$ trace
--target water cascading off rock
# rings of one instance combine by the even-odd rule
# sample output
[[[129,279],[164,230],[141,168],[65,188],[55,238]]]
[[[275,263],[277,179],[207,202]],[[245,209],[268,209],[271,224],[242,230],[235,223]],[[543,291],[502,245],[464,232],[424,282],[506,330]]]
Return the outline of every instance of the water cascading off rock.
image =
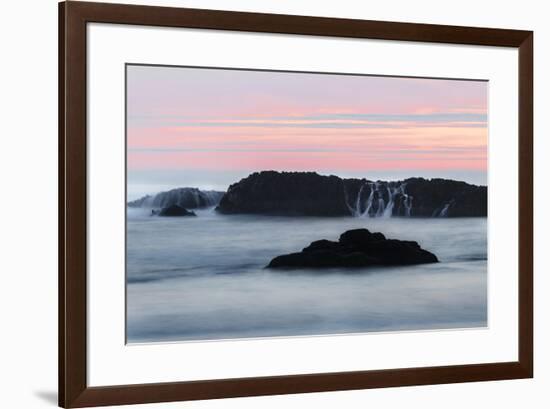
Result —
[[[326,176],[311,172],[286,172],[265,171],[254,173],[236,183],[232,184],[215,210],[223,214],[255,214],[297,216],[344,216],[367,217],[487,217],[487,187],[469,184],[465,182],[445,179],[409,178],[398,182],[372,181],[364,179],[344,179],[333,175]]]

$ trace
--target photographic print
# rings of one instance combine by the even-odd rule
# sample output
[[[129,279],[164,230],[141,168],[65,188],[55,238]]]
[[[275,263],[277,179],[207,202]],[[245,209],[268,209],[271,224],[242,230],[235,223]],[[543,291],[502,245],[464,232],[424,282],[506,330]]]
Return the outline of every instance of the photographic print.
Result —
[[[397,77],[342,73],[295,72],[208,67],[191,67],[126,64],[126,334],[128,343],[168,342],[457,329],[487,327],[487,81],[475,80]]]

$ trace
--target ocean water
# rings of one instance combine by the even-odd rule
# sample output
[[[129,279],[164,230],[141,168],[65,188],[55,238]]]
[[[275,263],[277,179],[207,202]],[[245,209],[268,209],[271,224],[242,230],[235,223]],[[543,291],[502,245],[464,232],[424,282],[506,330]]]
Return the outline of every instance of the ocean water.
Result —
[[[240,215],[219,215],[211,209],[196,212],[198,217],[169,218],[151,217],[143,209],[128,209],[127,236],[127,342],[132,343],[362,333],[371,332],[483,327],[487,325],[487,245],[486,218],[437,218],[425,219],[403,218],[300,218]],[[378,267],[365,269],[289,270],[272,270],[264,268],[274,256],[300,250],[312,241],[324,238],[335,240],[345,231],[354,228],[367,228],[372,231],[380,231],[390,238],[418,241],[422,247],[437,255],[441,263],[403,267]]]

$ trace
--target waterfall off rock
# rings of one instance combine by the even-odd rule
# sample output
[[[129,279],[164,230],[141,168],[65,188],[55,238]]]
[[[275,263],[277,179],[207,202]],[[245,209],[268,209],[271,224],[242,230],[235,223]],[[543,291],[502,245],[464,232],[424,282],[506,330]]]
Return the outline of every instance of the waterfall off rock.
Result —
[[[415,177],[399,181],[372,181],[365,179],[345,179],[332,175],[328,176],[320,175],[314,172],[286,172],[265,171],[254,173],[236,183],[232,184],[215,209],[222,214],[253,214],[299,216],[339,216],[370,217],[487,217],[487,187],[469,184],[465,182],[439,178],[429,179]]]
[[[348,203],[349,199],[349,194],[346,195],[346,202],[351,214],[356,217],[372,217],[411,216],[412,200],[414,198],[406,193],[406,182],[375,182],[365,181],[361,186],[354,201],[352,202],[353,206]]]
[[[478,186],[459,181],[443,179],[410,178],[402,181],[375,181],[352,179],[343,179],[346,205],[351,215],[357,217],[487,217],[487,186]]]

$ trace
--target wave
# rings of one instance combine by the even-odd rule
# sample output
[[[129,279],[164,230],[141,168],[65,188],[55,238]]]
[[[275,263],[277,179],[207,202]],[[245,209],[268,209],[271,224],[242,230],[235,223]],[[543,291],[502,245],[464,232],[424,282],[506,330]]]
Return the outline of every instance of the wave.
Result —
[[[237,274],[241,274],[248,271],[252,268],[260,269],[264,266],[254,263],[245,263],[241,264],[221,267],[218,265],[205,265],[181,268],[169,268],[163,269],[145,270],[133,273],[131,276],[127,276],[126,282],[129,284],[140,284],[182,278],[198,278],[208,276],[215,276]]]

